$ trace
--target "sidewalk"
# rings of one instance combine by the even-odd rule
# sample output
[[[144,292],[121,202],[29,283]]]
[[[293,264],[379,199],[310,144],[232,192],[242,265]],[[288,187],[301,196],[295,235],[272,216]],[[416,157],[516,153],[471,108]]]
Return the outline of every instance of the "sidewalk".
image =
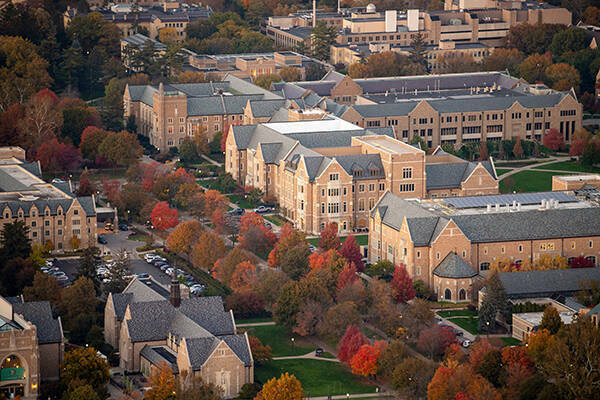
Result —
[[[265,326],[272,326],[277,324],[273,321],[269,321],[267,322],[248,323],[236,324],[236,327],[246,327]]]
[[[381,392],[383,393],[376,393],[356,394],[348,395],[350,396],[344,395],[333,395],[329,397],[327,396],[314,397],[310,397],[310,399],[315,400],[322,400],[335,399],[335,400],[364,398],[368,398],[378,400],[376,399],[381,399],[396,398],[392,393]]]
[[[280,360],[301,359],[310,359],[326,361],[335,362],[339,363],[340,361],[336,358],[332,358],[320,357],[316,356],[316,355],[315,351],[312,351],[308,353],[303,355],[293,356],[287,356],[273,357],[273,360]]]

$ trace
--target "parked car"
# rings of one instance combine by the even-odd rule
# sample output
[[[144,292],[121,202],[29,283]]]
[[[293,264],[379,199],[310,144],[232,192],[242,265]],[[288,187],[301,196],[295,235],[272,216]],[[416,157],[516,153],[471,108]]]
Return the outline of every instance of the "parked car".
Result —
[[[144,255],[144,257],[145,261],[149,263],[153,261],[156,257],[158,257],[157,255],[150,253],[148,253]]]
[[[53,262],[50,260],[46,260],[45,263],[46,267],[51,267],[53,266]]]
[[[122,231],[126,231],[128,230],[128,226],[126,224],[122,223],[120,224],[119,224],[118,228],[120,228],[118,229]]]
[[[244,214],[245,212],[246,211],[242,208],[235,208],[237,209],[230,210],[228,213],[232,215],[240,215],[240,216]]]
[[[50,182],[58,184],[62,183],[66,183],[66,181],[62,179],[58,178],[55,178]]]
[[[468,348],[470,346],[471,342],[469,339],[465,339],[462,343],[462,346],[466,348]]]
[[[141,280],[150,279],[150,275],[147,273],[141,273],[143,274],[138,274],[137,273],[136,278]]]
[[[264,226],[268,228],[268,229],[272,229],[272,226],[270,222],[265,221],[264,224]]]
[[[107,244],[107,240],[102,236],[98,236],[98,243],[103,244]]]
[[[165,272],[168,268],[172,268],[171,267],[169,264],[165,263],[159,266],[159,267],[162,272]]]
[[[310,251],[314,253],[316,251],[316,247],[313,245],[309,244],[308,248],[309,248]]]
[[[323,355],[323,349],[321,348],[317,348],[315,351],[315,356],[318,357],[322,357]]]
[[[253,211],[257,213],[264,213],[271,212],[272,210],[272,208],[265,206],[260,206],[256,208]]]
[[[171,267],[170,267],[166,269],[165,272],[167,275],[172,276],[173,272],[173,268]]]
[[[50,271],[50,267],[44,266],[45,267],[41,267],[40,270],[45,273],[48,273]]]

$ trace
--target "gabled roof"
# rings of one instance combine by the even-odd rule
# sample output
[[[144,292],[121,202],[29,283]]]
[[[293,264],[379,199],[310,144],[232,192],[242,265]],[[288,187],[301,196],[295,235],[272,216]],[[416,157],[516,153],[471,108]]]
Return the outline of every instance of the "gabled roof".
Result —
[[[281,99],[261,100],[263,99],[255,100],[253,99],[249,101],[249,105],[253,116],[258,118],[263,117],[270,117],[278,110],[286,104],[286,99]]]
[[[363,154],[339,156],[334,157],[336,160],[349,175],[353,175],[354,171],[358,170],[362,171],[362,176],[355,176],[354,179],[378,179],[385,178],[385,172],[381,160],[380,154],[376,153],[377,154]],[[371,174],[371,171],[377,171],[377,174]]]
[[[461,258],[460,258],[456,252],[450,252],[444,259],[433,271],[434,275],[444,278],[452,278],[456,279],[465,278],[470,278],[478,274]]]
[[[462,183],[469,177],[473,170],[477,167],[478,163],[472,162],[458,162],[454,163],[444,163],[426,164],[426,189],[433,189],[460,188]],[[495,175],[494,170],[490,161],[481,161],[481,165],[489,172],[493,179],[498,179]]]
[[[582,289],[587,288],[590,280],[600,280],[600,268],[580,268],[578,269],[550,270],[543,270],[499,273],[499,277],[502,283],[508,297],[513,298],[540,297],[548,297],[554,294],[570,295]]]
[[[63,334],[61,326],[58,320],[53,318],[49,301],[40,301],[38,302],[29,302],[13,304],[13,309],[15,313],[20,314],[28,321],[35,325],[38,339],[38,343],[42,344],[53,343],[60,343],[63,339]]]

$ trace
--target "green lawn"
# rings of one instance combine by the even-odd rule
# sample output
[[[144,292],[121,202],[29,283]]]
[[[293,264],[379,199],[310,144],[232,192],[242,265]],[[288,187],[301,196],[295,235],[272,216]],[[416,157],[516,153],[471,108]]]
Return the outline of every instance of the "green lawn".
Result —
[[[438,311],[437,314],[444,318],[453,317],[476,317],[477,313],[473,311],[466,309],[462,309],[460,310],[459,310]]]
[[[373,385],[368,383],[367,379],[353,375],[345,366],[340,363],[335,362],[310,359],[294,359],[290,360],[277,360],[269,362],[255,369],[255,379],[263,383],[269,379],[275,377],[279,377],[282,373],[287,372],[294,375],[301,383],[304,390],[304,395],[314,397],[319,396],[351,394],[370,393],[374,393],[377,388]]]
[[[553,163],[534,167],[534,169],[541,169],[562,171],[581,172],[593,172],[595,173],[600,172],[600,168],[596,167],[588,167],[584,166],[577,162],[571,161],[560,161]]]
[[[272,349],[272,355],[275,357],[282,356],[303,355],[315,350],[317,346],[312,346],[301,338],[297,336],[293,336],[295,340],[294,350],[292,353],[292,344],[291,337],[282,326],[275,325],[268,326],[264,326],[248,327],[248,334],[256,337],[265,345],[270,345]]]
[[[512,169],[506,169],[500,168],[496,168],[496,172],[498,176],[503,175],[505,173],[512,171]]]
[[[255,323],[268,322],[272,322],[274,318],[270,317],[257,317],[259,318],[254,318],[240,319],[236,318],[236,325],[242,324]]]
[[[552,176],[557,175],[567,175],[566,173],[546,171],[542,171],[526,170],[527,171],[522,171],[508,177],[500,181],[499,187],[501,193],[522,192],[527,192],[552,191]]]
[[[364,246],[368,245],[368,234],[364,234],[360,235],[355,235],[355,240],[359,247],[360,246]],[[307,239],[308,242],[316,247],[318,247],[320,239],[320,237],[313,237],[315,238],[311,238]],[[347,236],[342,236],[344,237],[340,237],[341,244],[345,241]]]
[[[285,222],[285,220],[281,217],[278,215],[267,215],[263,217],[266,220],[278,226],[282,226]]]
[[[382,340],[384,339],[381,335],[365,326],[363,326],[360,328],[364,335],[370,339],[377,340]]]
[[[455,318],[448,319],[453,323],[457,325],[471,333],[471,334],[476,335],[482,334],[478,327],[478,319],[470,317],[455,317]]]
[[[257,204],[254,204],[249,201],[242,195],[228,195],[229,200],[233,203],[237,204],[240,208],[248,209],[255,208]]]
[[[505,167],[512,168],[518,168],[535,164],[540,163],[546,161],[548,161],[548,159],[544,159],[540,160],[526,160],[510,162],[495,162],[495,166],[501,168]]]
[[[522,344],[519,340],[512,337],[501,337],[500,339],[504,342],[506,346],[518,346]]]

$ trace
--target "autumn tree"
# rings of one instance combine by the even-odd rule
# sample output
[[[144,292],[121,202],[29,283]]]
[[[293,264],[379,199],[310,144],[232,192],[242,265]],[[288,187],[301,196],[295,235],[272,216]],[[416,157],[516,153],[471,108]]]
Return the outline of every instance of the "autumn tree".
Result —
[[[199,71],[195,71],[187,70],[188,71],[183,71],[178,74],[177,78],[177,82],[180,83],[199,83],[206,82],[204,73]]]
[[[513,152],[514,156],[518,159],[522,158],[523,154],[523,148],[521,142],[521,140],[518,136],[515,141],[515,144],[513,148]]]
[[[277,74],[264,74],[255,78],[254,83],[256,85],[268,90],[272,89],[271,88],[272,83],[277,82],[279,82],[283,79]]]
[[[285,372],[281,374],[280,378],[271,378],[264,384],[262,389],[257,396],[255,400],[302,400],[304,397],[302,386],[296,377]]]
[[[352,324],[347,326],[345,333],[338,345],[338,359],[344,363],[349,364],[351,359],[358,351],[362,346],[369,343],[369,341],[363,333],[358,329],[356,325]]]
[[[61,384],[66,390],[70,392],[83,385],[89,385],[93,388],[94,392],[99,394],[101,398],[106,398],[108,394],[106,389],[106,385],[110,379],[109,367],[106,361],[98,355],[96,349],[89,347],[79,347],[65,353],[63,362],[61,365]]]
[[[264,345],[258,338],[248,334],[248,339],[254,361],[259,365],[264,364],[264,363],[272,360],[272,350],[270,345]]]
[[[318,327],[319,334],[324,337],[337,340],[342,337],[346,328],[349,324],[357,324],[360,320],[360,315],[354,303],[352,302],[347,302],[335,305],[327,310],[322,323]]]
[[[248,261],[244,261],[237,265],[231,279],[229,286],[236,292],[247,290],[251,288],[256,279],[256,267],[252,263]]]
[[[197,221],[185,221],[178,224],[175,228],[169,235],[166,241],[166,245],[169,250],[178,253],[184,253],[189,259],[192,252],[193,246],[203,232],[203,226]]]
[[[18,126],[19,122],[25,117],[25,109],[23,105],[18,103],[14,104],[9,106],[4,112],[0,112],[0,145],[4,146],[17,144],[19,135]]]
[[[555,334],[559,331],[563,324],[561,317],[558,311],[555,307],[549,306],[544,310],[541,322],[538,329],[544,329],[548,330],[551,334]]]
[[[175,396],[174,395],[176,387],[176,379],[171,368],[164,362],[160,362],[159,368],[153,369],[148,382],[150,389],[145,392],[144,399],[147,400],[174,400]]]
[[[75,193],[78,196],[90,196],[96,192],[96,186],[90,181],[89,176],[87,170],[82,172],[79,178],[79,184]]]
[[[518,398],[521,391],[521,387],[525,381],[536,373],[536,370],[533,362],[528,355],[526,347],[522,346],[506,346],[502,351],[502,360],[505,370],[505,389],[507,394],[512,398]]]
[[[211,216],[216,209],[222,210],[226,212],[229,201],[226,196],[225,196],[218,191],[214,190],[207,190],[204,195],[204,214],[207,216]]]
[[[369,77],[369,70],[366,64],[364,63],[357,62],[352,64],[348,67],[348,75],[353,79],[358,79],[365,78]]]
[[[46,171],[66,171],[75,169],[79,167],[81,163],[81,158],[77,149],[70,144],[60,143],[55,137],[43,143],[37,148],[36,155],[37,160],[40,161],[41,167]]]
[[[294,67],[284,67],[279,71],[279,75],[283,81],[290,82],[295,82],[299,80],[300,80],[300,73],[298,69]]]
[[[552,64],[552,60],[550,54],[539,55],[541,54],[532,54],[523,61],[520,66],[520,73],[523,79],[527,80],[528,82],[533,83],[540,81],[544,81],[546,79],[545,72],[548,67]]]
[[[412,280],[408,274],[404,265],[402,264],[395,267],[394,277],[391,282],[392,291],[394,299],[399,302],[405,303],[415,297],[415,293],[413,284]]]
[[[358,245],[355,239],[354,235],[349,235],[345,240],[340,249],[340,254],[350,263],[354,263],[358,271],[362,272],[364,269],[364,264],[362,260],[362,254]]]
[[[327,223],[327,224],[320,234],[319,248],[325,251],[332,249],[337,251],[340,247],[340,240],[338,234],[338,226],[336,222]]]
[[[297,325],[297,315],[303,305],[309,301],[313,301],[322,304],[326,307],[332,303],[331,292],[327,287],[322,280],[317,277],[306,277],[299,281],[291,281],[282,286],[280,290],[280,294],[275,305],[273,314],[278,324],[284,326],[290,330]]]
[[[546,68],[545,73],[548,84],[555,90],[564,91],[574,88],[578,90],[581,80],[579,72],[572,66],[566,63],[559,63],[550,65]]]
[[[0,57],[3,61],[0,71],[0,111],[6,111],[8,107],[16,103],[24,104],[32,95],[42,89],[49,87],[52,83],[52,79],[47,71],[49,65],[48,62],[38,55],[36,47],[34,44],[27,40],[17,36],[0,36]]]
[[[156,229],[163,230],[167,230],[174,227],[178,225],[179,221],[178,214],[177,210],[170,208],[168,204],[164,201],[156,204],[151,214],[151,220],[153,225]]]
[[[427,387],[434,375],[435,371],[435,367],[432,362],[418,358],[412,357],[403,359],[393,370],[391,381],[395,390],[399,390],[408,398],[424,398],[427,393]]]
[[[292,330],[295,333],[301,336],[311,336],[315,334],[324,317],[325,310],[324,305],[317,301],[309,300],[300,305],[298,312],[296,315],[296,323]]]
[[[121,166],[126,166],[137,160],[142,154],[143,150],[135,134],[123,130],[123,131],[109,135],[107,135],[98,148],[98,156],[103,157],[114,165]]]
[[[25,118],[19,122],[19,139],[20,143],[26,150],[34,152],[43,143],[51,140],[57,137],[57,135],[63,124],[62,115],[57,107],[59,101],[57,96],[50,90],[44,89],[34,95],[25,105]]]
[[[213,232],[204,232],[192,247],[191,258],[191,262],[196,268],[207,269],[213,266],[217,260],[225,256],[226,248],[224,241],[219,235]]]
[[[251,290],[247,289],[247,290],[238,291],[231,294],[225,298],[225,303],[226,309],[231,309],[236,317],[237,318],[250,318],[264,315],[265,304],[258,294]]]
[[[28,286],[24,288],[23,294],[25,301],[29,302],[38,301],[49,301],[53,307],[57,307],[60,301],[61,289],[58,284],[56,279],[53,277],[38,270],[35,274],[32,286]]]
[[[417,348],[421,351],[428,354],[429,357],[440,356],[443,354],[448,346],[456,341],[456,337],[453,331],[447,328],[436,325],[422,331],[419,335],[417,343]]]
[[[488,159],[489,158],[489,154],[487,144],[487,142],[485,141],[481,143],[479,154],[479,161],[484,161]]]
[[[345,288],[346,286],[351,285],[354,281],[358,279],[358,277],[356,274],[357,270],[354,264],[348,262],[338,276],[337,287],[338,292]]]
[[[237,265],[245,261],[254,262],[255,257],[250,253],[238,247],[235,247],[225,255],[225,257],[216,261],[212,268],[213,275],[219,280],[226,285],[230,284],[233,275],[236,269]]]
[[[275,243],[277,239],[273,231],[264,225],[264,219],[257,213],[252,212],[250,213],[246,213],[241,219],[239,225],[239,235],[240,245],[247,250],[260,254],[265,252],[271,248]]]
[[[258,278],[255,285],[254,290],[264,302],[268,310],[270,310],[279,297],[282,287],[291,280],[286,273],[280,270],[266,268],[258,273]]]
[[[474,372],[469,365],[453,365],[449,367],[442,364],[436,371],[427,388],[427,400],[434,400],[461,399],[469,399],[474,398],[480,400],[501,400],[502,398],[499,392],[488,382],[482,377]]]
[[[289,276],[293,279],[297,279],[301,276],[305,274],[309,266],[309,257],[311,253],[309,249],[308,244],[303,233],[291,227],[290,223],[285,223],[280,230],[279,238],[268,258],[268,265],[273,268],[280,268]]]
[[[361,346],[357,353],[352,358],[350,362],[353,374],[364,376],[373,376],[377,374],[377,361],[381,354],[382,350],[384,350],[387,344],[383,341],[376,341],[373,345],[367,344]]]
[[[565,144],[563,136],[557,129],[551,127],[546,133],[543,138],[543,144],[547,147],[554,151],[558,151],[565,147]]]
[[[482,62],[482,69],[488,71],[499,71],[508,70],[513,75],[517,74],[519,65],[525,57],[522,52],[515,48],[496,48],[491,54],[485,57]]]

